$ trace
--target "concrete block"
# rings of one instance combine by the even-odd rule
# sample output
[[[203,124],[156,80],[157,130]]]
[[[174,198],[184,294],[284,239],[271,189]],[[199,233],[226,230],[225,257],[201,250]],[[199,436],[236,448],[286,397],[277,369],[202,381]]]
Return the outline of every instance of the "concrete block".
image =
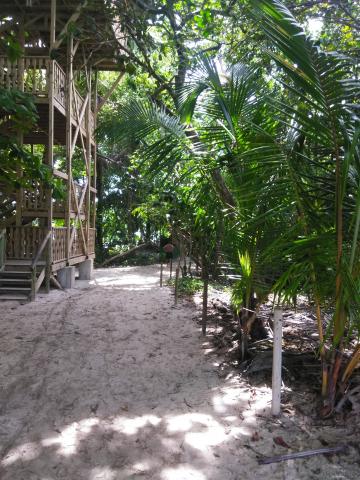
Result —
[[[78,265],[79,271],[79,280],[91,280],[93,271],[93,259],[88,259]]]
[[[68,266],[61,269],[57,272],[57,280],[58,280],[60,284],[64,289],[73,288],[75,287],[75,267],[73,266]]]

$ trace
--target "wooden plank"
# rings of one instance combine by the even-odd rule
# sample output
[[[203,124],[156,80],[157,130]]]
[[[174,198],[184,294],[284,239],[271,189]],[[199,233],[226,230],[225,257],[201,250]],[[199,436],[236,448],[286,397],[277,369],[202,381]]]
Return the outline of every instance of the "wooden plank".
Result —
[[[22,214],[24,218],[25,217],[39,217],[44,218],[48,217],[48,213],[47,211],[33,210],[23,210]]]
[[[81,256],[74,257],[69,259],[68,264],[69,266],[79,264],[77,263],[82,263],[84,261],[89,257],[85,255],[83,255]]]
[[[67,261],[63,261],[61,262],[57,262],[52,264],[51,267],[52,272],[54,272],[58,270],[67,266]]]

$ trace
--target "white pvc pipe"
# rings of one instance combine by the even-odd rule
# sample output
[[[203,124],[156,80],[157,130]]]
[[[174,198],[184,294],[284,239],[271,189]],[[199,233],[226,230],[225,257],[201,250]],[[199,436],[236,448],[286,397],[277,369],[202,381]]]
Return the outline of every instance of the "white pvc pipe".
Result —
[[[281,373],[282,363],[282,328],[283,314],[281,308],[274,308],[274,317],[273,322],[274,326],[273,331],[273,356],[272,379],[272,414],[277,417],[280,413],[281,390],[282,382],[282,377]]]

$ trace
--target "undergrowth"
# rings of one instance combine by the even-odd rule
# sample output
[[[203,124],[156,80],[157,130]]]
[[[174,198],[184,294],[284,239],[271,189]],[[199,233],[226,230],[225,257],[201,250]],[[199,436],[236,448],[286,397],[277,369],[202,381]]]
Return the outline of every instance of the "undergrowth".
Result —
[[[179,277],[178,290],[179,296],[191,296],[198,292],[202,290],[203,286],[203,282],[201,279],[188,277]],[[175,285],[175,278],[167,280],[167,285],[174,287]]]

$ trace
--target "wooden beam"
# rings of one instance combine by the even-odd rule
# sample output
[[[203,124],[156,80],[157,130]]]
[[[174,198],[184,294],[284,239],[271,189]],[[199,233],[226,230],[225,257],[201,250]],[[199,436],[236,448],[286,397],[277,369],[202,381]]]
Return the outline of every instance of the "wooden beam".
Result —
[[[67,174],[56,169],[53,169],[53,175],[64,180],[68,180],[68,174]]]
[[[54,47],[54,46],[56,39],[56,0],[51,0],[51,11],[50,30],[50,49],[51,51]]]
[[[68,20],[55,41],[53,45],[52,50],[54,50],[58,49],[61,45],[66,35],[69,25],[76,22],[81,14],[82,10],[87,6],[88,1],[84,0],[84,2],[80,3],[76,9],[76,10],[71,16]]]

